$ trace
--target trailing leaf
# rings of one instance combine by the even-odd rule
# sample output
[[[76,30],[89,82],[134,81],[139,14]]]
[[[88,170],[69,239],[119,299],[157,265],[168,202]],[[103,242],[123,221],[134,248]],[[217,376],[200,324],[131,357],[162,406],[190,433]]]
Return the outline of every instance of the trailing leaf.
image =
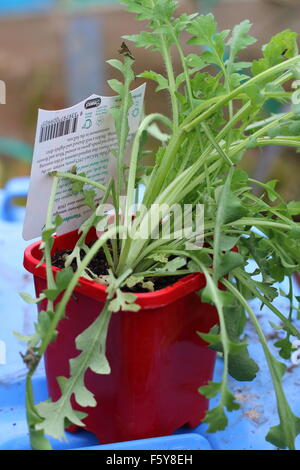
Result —
[[[81,353],[76,357],[70,360],[70,378],[58,377],[58,381],[62,395],[57,401],[53,402],[50,399],[37,405],[37,411],[43,422],[36,424],[36,429],[44,431],[44,433],[60,440],[64,438],[64,432],[66,420],[78,426],[84,426],[82,420],[87,414],[74,410],[71,403],[71,397],[74,396],[77,404],[83,407],[94,407],[97,403],[93,394],[86,388],[84,380],[86,370],[91,369],[94,373],[101,374],[110,374],[110,368],[106,358],[105,349],[106,340],[111,313],[107,304],[101,313],[93,323],[76,338],[76,347]]]

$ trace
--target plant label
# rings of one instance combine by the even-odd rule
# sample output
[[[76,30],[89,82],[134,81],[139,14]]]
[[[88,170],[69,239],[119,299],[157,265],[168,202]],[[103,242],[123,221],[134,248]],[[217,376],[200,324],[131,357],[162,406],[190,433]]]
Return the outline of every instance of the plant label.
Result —
[[[119,97],[105,97],[93,95],[72,107],[53,111],[39,109],[32,165],[30,184],[23,230],[23,239],[30,240],[39,236],[44,227],[53,178],[48,174],[53,171],[68,172],[76,166],[77,174],[84,173],[89,178],[105,186],[111,177],[116,175],[116,159],[113,152],[119,147],[111,109],[118,106]],[[59,184],[55,201],[54,212],[62,217],[63,221],[57,233],[62,234],[79,228],[84,221],[90,216],[92,210],[83,203],[84,198],[82,193],[75,194],[72,190],[72,183],[69,179],[61,178]],[[129,133],[127,141],[128,150],[138,128],[142,113],[145,90],[145,83],[131,92],[133,100],[133,104],[129,111]],[[96,193],[95,203],[101,199],[102,191],[85,185],[85,189],[94,189]]]

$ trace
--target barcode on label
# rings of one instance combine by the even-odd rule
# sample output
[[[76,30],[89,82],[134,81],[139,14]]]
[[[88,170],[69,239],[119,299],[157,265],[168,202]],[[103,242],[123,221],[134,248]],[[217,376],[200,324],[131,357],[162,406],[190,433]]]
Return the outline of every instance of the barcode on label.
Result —
[[[78,120],[78,115],[76,114],[68,117],[67,118],[59,119],[52,121],[43,123],[40,130],[39,143],[44,142],[76,132],[77,128]]]

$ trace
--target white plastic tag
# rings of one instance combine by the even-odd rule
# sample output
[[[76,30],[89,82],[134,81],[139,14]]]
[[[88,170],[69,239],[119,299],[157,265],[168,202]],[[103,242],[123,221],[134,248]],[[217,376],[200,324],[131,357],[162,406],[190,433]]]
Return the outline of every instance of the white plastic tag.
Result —
[[[73,107],[55,111],[39,110],[32,165],[30,185],[23,231],[23,239],[30,240],[40,236],[45,223],[52,182],[52,178],[47,173],[56,170],[62,172],[70,171],[75,164],[78,173],[84,172],[86,176],[99,183],[106,185],[108,181],[116,173],[116,159],[112,152],[117,146],[117,139],[113,117],[110,110],[118,105],[119,97],[104,97],[93,95]],[[72,183],[66,179],[60,179],[53,213],[58,213],[63,219],[63,223],[59,228],[59,235],[77,229],[91,215],[91,209],[83,204],[83,195],[72,193]],[[129,111],[129,134],[127,142],[128,148],[140,123],[145,91],[145,83],[131,92],[134,103]],[[101,190],[96,190],[96,202],[102,194]]]

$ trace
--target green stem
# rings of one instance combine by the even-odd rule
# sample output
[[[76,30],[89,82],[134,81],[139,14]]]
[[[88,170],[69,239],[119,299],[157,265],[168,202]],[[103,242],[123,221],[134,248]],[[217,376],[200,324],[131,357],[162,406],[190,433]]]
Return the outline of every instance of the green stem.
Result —
[[[209,118],[215,111],[235,98],[243,92],[250,86],[254,85],[258,82],[262,81],[294,64],[300,60],[300,55],[299,55],[284,62],[274,66],[267,70],[250,79],[246,82],[241,85],[230,93],[226,95],[219,97],[219,100],[205,111],[201,113],[203,106],[199,105],[192,113],[186,118],[181,127],[182,131],[189,132],[199,124]],[[198,115],[200,111],[201,115]]]
[[[282,321],[285,328],[294,336],[299,339],[300,339],[300,332],[292,324],[288,323],[287,318],[269,301],[259,292],[259,290],[251,286],[251,282],[250,284],[247,279],[244,277],[244,273],[240,270],[236,269],[235,271],[236,275],[241,283],[248,289],[252,292],[252,294],[256,297],[264,304]]]
[[[64,293],[62,298],[57,307],[55,314],[39,348],[39,355],[42,356],[51,340],[54,332],[59,322],[63,316],[65,312],[66,307],[79,280],[81,276],[85,269],[96,254],[103,245],[116,234],[117,231],[116,228],[112,228],[103,234],[101,238],[96,241],[92,246],[82,261],[77,270],[74,274],[67,288]]]
[[[126,56],[124,58],[124,66],[125,70],[124,75],[125,78],[124,83],[124,91],[122,101],[122,110],[120,126],[121,131],[120,135],[120,139],[118,148],[117,163],[118,161],[117,170],[118,175],[117,178],[117,193],[119,197],[122,191],[124,175],[124,163],[126,146],[127,136],[127,132],[126,132],[128,121],[128,109],[129,111],[131,97],[130,92],[130,86],[132,79],[132,74],[130,73],[133,61],[132,57]],[[117,208],[117,212],[119,212],[119,208]]]
[[[135,136],[132,148],[131,159],[128,180],[127,187],[127,191],[126,204],[124,218],[124,232],[127,233],[127,228],[132,224],[131,215],[131,208],[134,201],[134,191],[135,187],[137,166],[140,146],[140,140],[143,133],[153,120],[159,120],[164,123],[166,122],[165,117],[158,113],[154,113],[149,115],[145,117],[140,125],[138,130]],[[127,235],[125,240],[123,240],[119,262],[116,270],[118,274],[121,274],[124,267],[124,263],[126,260],[128,252],[130,248],[131,241],[129,236]],[[147,197],[147,190],[144,196]]]
[[[64,178],[69,179],[75,181],[79,181],[92,186],[102,191],[106,191],[106,187],[100,183],[98,183],[86,177],[85,177],[78,175],[72,174],[74,173],[64,172],[55,171],[50,173],[50,176],[56,176],[60,178]]]
[[[269,350],[266,339],[255,314],[247,302],[238,290],[227,280],[223,278],[222,282],[233,294],[239,301],[248,313],[251,321],[255,328],[262,346],[267,363],[270,371],[275,393],[276,395],[278,413],[282,424],[285,423],[283,426],[284,438],[286,443],[290,449],[294,449],[294,436],[289,423],[289,418],[294,416],[288,403],[283,390],[281,376],[278,372],[278,367],[275,367],[275,361],[277,362]]]
[[[46,265],[47,281],[47,285],[48,289],[55,289],[56,285],[52,269],[51,256],[51,251],[53,243],[53,239],[51,238],[45,241],[44,252]],[[45,231],[53,228],[53,214],[55,199],[59,180],[57,176],[53,178],[52,186],[50,194],[46,218]],[[48,308],[51,308],[52,303],[48,304]]]

